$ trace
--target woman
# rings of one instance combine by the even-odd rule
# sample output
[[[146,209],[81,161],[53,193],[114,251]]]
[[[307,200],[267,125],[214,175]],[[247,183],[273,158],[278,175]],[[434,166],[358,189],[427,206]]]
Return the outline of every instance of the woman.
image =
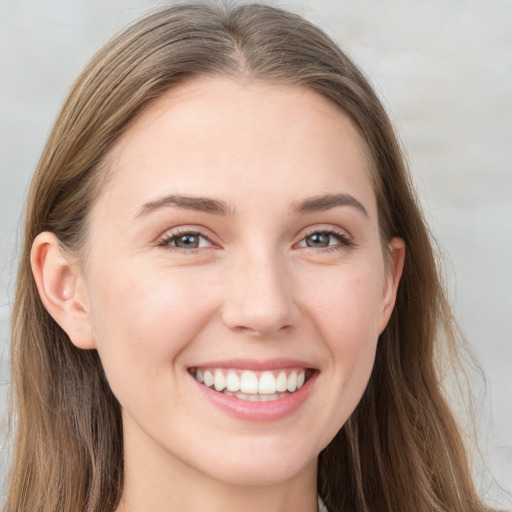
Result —
[[[392,128],[375,94],[357,68],[322,32],[298,17],[273,8],[249,5],[229,8],[186,3],[159,11],[125,30],[100,51],[75,83],[46,145],[31,187],[13,318],[12,368],[18,423],[7,510],[123,511],[160,510],[318,510],[320,496],[329,511],[486,511],[476,495],[459,432],[442,394],[434,359],[434,346],[441,337],[455,350],[454,323],[442,291],[427,230],[417,206]]]

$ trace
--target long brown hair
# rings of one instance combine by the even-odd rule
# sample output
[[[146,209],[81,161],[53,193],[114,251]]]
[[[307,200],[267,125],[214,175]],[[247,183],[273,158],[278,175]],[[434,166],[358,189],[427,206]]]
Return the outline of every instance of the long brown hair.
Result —
[[[200,75],[224,75],[303,86],[328,98],[351,118],[367,145],[377,202],[382,242],[401,236],[408,250],[394,313],[379,341],[374,370],[364,396],[352,416],[319,457],[318,491],[331,511],[481,512],[486,510],[474,490],[466,454],[455,422],[441,391],[435,348],[441,337],[453,349],[456,345],[454,322],[445,299],[428,231],[417,205],[397,140],[385,111],[366,79],[352,62],[322,31],[295,15],[268,6],[252,5],[227,6],[188,3],[168,7],[140,20],[109,42],[92,60],[72,88],[45,147],[32,182],[27,205],[24,246],[20,263],[12,322],[11,370],[15,428],[14,451],[6,511],[48,511],[106,512],[116,510],[123,488],[123,445],[120,408],[107,383],[97,353],[76,349],[42,305],[30,270],[30,250],[36,235],[45,230],[55,233],[63,247],[80,255],[87,225],[88,212],[107,173],[109,151],[140,111],[175,85]]]

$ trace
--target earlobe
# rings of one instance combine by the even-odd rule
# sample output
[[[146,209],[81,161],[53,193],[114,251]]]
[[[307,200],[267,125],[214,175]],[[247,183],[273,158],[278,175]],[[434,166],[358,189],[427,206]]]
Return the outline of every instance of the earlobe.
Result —
[[[36,238],[32,246],[31,257],[32,270],[40,298],[47,311],[68,335],[74,345],[79,348],[86,349],[96,348],[89,315],[87,299],[80,270],[77,264],[67,255],[63,251],[56,236],[49,232],[42,232]]]
[[[388,248],[388,259],[386,267],[386,280],[382,303],[382,307],[379,319],[378,334],[380,335],[385,328],[391,316],[395,304],[397,292],[403,270],[405,258],[405,243],[403,239],[397,237],[392,239]]]

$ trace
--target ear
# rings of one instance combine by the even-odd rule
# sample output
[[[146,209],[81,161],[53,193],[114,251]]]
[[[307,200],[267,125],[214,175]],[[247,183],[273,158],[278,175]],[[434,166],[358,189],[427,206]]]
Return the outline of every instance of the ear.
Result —
[[[404,265],[405,255],[405,243],[403,239],[399,238],[393,238],[389,244],[387,253],[388,257],[385,267],[386,275],[386,279],[378,324],[378,334],[380,335],[385,328],[391,316],[395,304],[398,287],[401,278]]]
[[[42,232],[36,238],[32,246],[31,257],[32,270],[40,298],[47,311],[68,335],[71,341],[77,348],[86,349],[97,348],[92,332],[86,291],[81,271],[77,263],[62,249],[56,236],[49,232]]]

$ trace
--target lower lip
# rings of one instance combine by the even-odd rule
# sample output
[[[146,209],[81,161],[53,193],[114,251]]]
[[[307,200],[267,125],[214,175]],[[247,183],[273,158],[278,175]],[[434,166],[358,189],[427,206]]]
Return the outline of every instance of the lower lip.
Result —
[[[229,415],[238,419],[254,422],[266,422],[277,421],[290,415],[302,406],[308,397],[311,391],[319,372],[314,372],[308,379],[300,389],[284,397],[275,400],[258,402],[248,401],[242,400],[211,389],[200,383],[191,376],[193,380],[202,394],[209,402]]]

